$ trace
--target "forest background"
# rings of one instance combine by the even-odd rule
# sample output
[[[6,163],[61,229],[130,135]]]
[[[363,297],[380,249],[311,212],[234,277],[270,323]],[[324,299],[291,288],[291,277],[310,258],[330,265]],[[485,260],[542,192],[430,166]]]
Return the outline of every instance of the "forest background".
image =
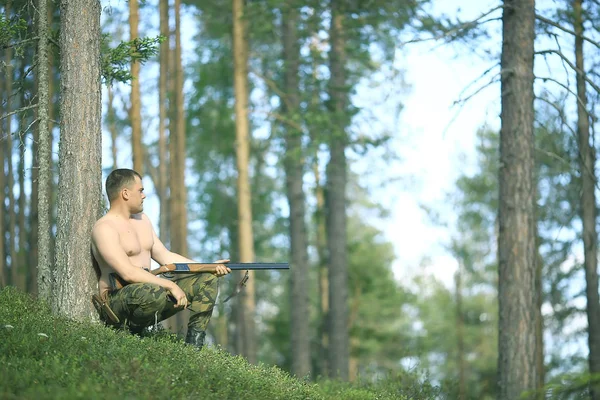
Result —
[[[244,24],[236,26],[240,2],[162,2],[102,2],[102,181],[114,167],[132,167],[144,172],[148,198],[146,209],[163,240],[174,250],[206,262],[226,256],[242,261],[291,261],[291,272],[254,273],[247,289],[233,301],[219,306],[211,324],[210,340],[252,361],[278,365],[300,376],[376,379],[394,371],[417,371],[461,398],[490,398],[498,396],[498,159],[500,120],[500,60],[502,49],[502,9],[500,3],[419,1],[338,3],[259,1],[242,4]],[[582,189],[579,106],[585,96],[593,149],[598,95],[596,1],[586,2],[581,16],[585,34],[577,34],[576,2],[538,1],[535,52],[535,140],[538,268],[540,272],[539,321],[536,340],[544,344],[537,385],[568,382],[595,370],[589,359],[589,313],[579,193]],[[61,258],[59,181],[61,158],[59,59],[61,17],[57,5],[49,1],[49,133],[52,166],[48,175],[50,274],[38,268],[38,168],[35,156],[41,143],[37,103],[39,98],[38,49],[31,45],[41,36],[33,2],[8,1],[3,7],[2,160],[1,219],[6,227],[2,240],[1,283],[38,294],[45,275],[56,293],[68,262]],[[576,36],[583,39],[584,69],[576,61]],[[183,320],[172,320],[169,327],[182,335]],[[222,282],[222,293],[233,291],[234,278]],[[58,312],[67,308],[65,300],[52,300]],[[577,84],[582,76],[587,84],[583,97]],[[91,304],[72,307],[90,309]]]

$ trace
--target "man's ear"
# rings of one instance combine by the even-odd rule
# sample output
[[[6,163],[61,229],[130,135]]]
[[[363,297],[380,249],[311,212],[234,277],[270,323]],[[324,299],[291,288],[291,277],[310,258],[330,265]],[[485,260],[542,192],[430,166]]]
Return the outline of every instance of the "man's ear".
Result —
[[[123,188],[121,191],[121,195],[124,200],[128,200],[129,198],[129,193],[127,188]]]

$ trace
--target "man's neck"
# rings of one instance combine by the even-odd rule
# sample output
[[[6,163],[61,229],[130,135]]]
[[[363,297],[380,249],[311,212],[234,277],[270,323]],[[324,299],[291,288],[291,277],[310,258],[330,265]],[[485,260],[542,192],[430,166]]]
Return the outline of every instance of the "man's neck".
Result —
[[[129,211],[130,210],[122,205],[119,205],[111,204],[110,208],[107,213],[107,215],[128,220],[132,217],[133,214]]]

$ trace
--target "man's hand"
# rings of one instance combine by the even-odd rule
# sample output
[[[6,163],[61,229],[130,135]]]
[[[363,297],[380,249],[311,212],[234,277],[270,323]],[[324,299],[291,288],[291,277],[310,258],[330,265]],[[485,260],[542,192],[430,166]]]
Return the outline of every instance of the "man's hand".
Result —
[[[168,288],[168,290],[174,298],[176,303],[174,307],[182,307],[184,308],[188,306],[188,301],[186,296],[182,289],[177,285],[178,284],[173,283],[173,286]]]
[[[231,269],[225,266],[219,265],[218,265],[215,272],[213,273],[218,277],[220,277],[229,274],[231,271]],[[231,259],[224,259],[222,260],[218,260],[214,262],[216,263],[220,263],[225,264],[231,261],[229,260]]]

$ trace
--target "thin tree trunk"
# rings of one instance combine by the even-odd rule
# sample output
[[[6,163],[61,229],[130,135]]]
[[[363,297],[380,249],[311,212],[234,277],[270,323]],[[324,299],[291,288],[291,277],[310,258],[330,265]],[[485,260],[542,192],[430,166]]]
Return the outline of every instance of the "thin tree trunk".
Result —
[[[7,152],[7,147],[3,146],[0,146],[0,286],[3,287],[9,284],[5,250],[6,252],[4,228],[5,230],[5,180],[6,182],[5,164]],[[0,141],[3,142],[6,140],[4,132],[0,136]],[[3,92],[7,93],[4,88],[0,85],[0,93]],[[5,122],[0,120],[0,127],[2,127]]]
[[[319,168],[319,153],[318,147],[314,154],[313,169],[315,180],[315,192],[316,206],[314,217],[316,228],[316,243],[317,253],[319,306],[320,316],[319,315],[318,333],[319,349],[317,357],[317,375],[325,377],[329,376],[328,351],[328,338],[329,330],[328,326],[329,300],[329,288],[327,258],[327,240],[325,211],[325,195]],[[318,73],[320,53],[315,42],[314,38],[310,45],[312,58],[312,77],[314,82],[318,82]],[[320,97],[320,91],[316,83],[311,96],[311,108],[318,111],[321,102]],[[315,132],[317,128],[311,128],[311,142],[318,142]]]
[[[321,181],[318,167],[318,155],[314,155],[317,157],[317,161],[314,166],[316,207],[315,213],[316,229],[316,242],[318,258],[318,271],[320,314],[319,333],[320,347],[319,358],[320,374],[325,377],[329,376],[328,358],[329,340],[328,316],[329,312],[329,284],[327,262],[327,244],[325,214],[325,196],[323,187]]]
[[[39,98],[38,115],[39,120],[38,129],[38,144],[37,153],[38,165],[36,177],[37,215],[37,243],[38,247],[37,262],[37,282],[39,298],[50,302],[52,290],[52,272],[53,268],[51,244],[51,219],[50,184],[52,164],[51,153],[52,142],[49,121],[50,106],[49,91],[49,83],[51,79],[49,72],[49,42],[48,38],[49,26],[47,9],[49,0],[39,0],[39,6],[38,34],[40,38],[38,42],[38,94]]]
[[[6,182],[8,202],[7,215],[8,219],[8,223],[6,231],[7,235],[6,248],[7,255],[10,260],[10,282],[13,286],[17,284],[17,278],[18,268],[16,260],[16,243],[15,230],[16,218],[15,207],[14,184],[15,184],[12,157],[14,149],[12,116],[6,119],[6,129],[5,131],[6,137],[7,159]],[[5,77],[6,103],[6,109],[8,112],[12,111],[13,85],[14,73],[13,56],[13,52],[12,48],[7,48],[5,53],[6,73]],[[12,0],[7,0],[6,9],[6,15],[11,15],[12,9]]]
[[[347,179],[346,174],[346,160],[345,151],[347,139],[345,130],[347,125],[347,97],[345,64],[346,60],[344,30],[343,0],[331,0],[330,53],[330,96],[334,121],[332,125],[332,136],[330,140],[330,160],[327,166],[327,227],[329,258],[329,303],[330,307],[329,318],[330,337],[336,337],[330,342],[329,353],[331,376],[344,380],[348,380],[349,372],[349,341],[347,317],[348,313],[348,285],[346,200],[345,196]]]
[[[174,68],[173,81],[173,108],[171,113],[170,156],[170,218],[171,224],[170,235],[172,251],[188,256],[187,231],[187,190],[185,184],[186,141],[183,90],[183,81],[184,83],[181,47],[181,0],[175,0],[174,4],[175,26],[175,44],[172,54]],[[168,323],[173,331],[180,335],[184,335],[189,316],[187,312],[175,315]]]
[[[535,0],[505,0],[503,15],[503,42],[501,62],[501,116],[499,189],[499,237],[498,241],[499,275],[499,399],[516,400],[525,390],[533,390],[537,387],[536,362],[536,342],[535,311],[537,304],[535,279],[536,271],[535,222],[534,143],[533,71],[534,51]]]
[[[89,297],[97,289],[97,277],[92,265],[90,233],[95,222],[100,215],[102,190],[101,147],[100,17],[101,5],[99,0],[62,0],[61,5],[60,45],[61,49],[60,63],[61,67],[61,121],[59,155],[59,175],[56,256],[56,284],[52,291],[52,304],[54,312],[79,320],[96,317]]]
[[[112,85],[108,85],[107,90],[108,99],[107,112],[108,126],[110,134],[111,140],[111,150],[112,168],[113,170],[118,168],[118,147],[117,143],[118,137],[118,132],[116,122],[116,118],[114,104],[114,90]]]
[[[12,153],[14,150],[14,143],[12,134],[12,127],[10,122],[10,118],[8,118],[8,132],[7,145],[9,154],[7,161],[7,177],[8,199],[8,208],[7,212],[8,216],[8,254],[10,258],[11,276],[11,284],[14,286],[18,286],[19,274],[20,272],[17,260],[16,243],[16,221],[17,217],[16,210],[16,204],[14,192],[15,181],[14,176],[14,170],[12,160]],[[10,89],[8,93],[12,93],[12,68],[10,73],[7,78],[7,85]]]
[[[286,125],[286,145],[285,164],[287,195],[290,211],[291,269],[291,323],[292,373],[299,377],[309,376],[311,367],[310,352],[308,277],[308,265],[307,236],[305,224],[305,197],[303,189],[303,179],[304,171],[302,145],[302,132]],[[300,112],[299,85],[299,46],[296,28],[298,21],[298,12],[293,6],[283,5],[282,27],[284,70],[284,89],[285,95],[282,99],[283,114],[290,120],[296,120]]]
[[[142,131],[141,122],[141,105],[140,82],[140,63],[136,61],[131,61],[131,72],[132,76],[129,114],[131,126],[131,135],[133,162],[133,169],[141,174],[143,173]],[[130,40],[138,39],[139,11],[138,0],[129,0],[129,16]]]
[[[254,262],[254,252],[251,199],[251,190],[249,180],[249,165],[250,139],[248,109],[248,45],[246,33],[246,22],[244,12],[244,0],[233,0],[233,44],[234,66],[235,115],[236,129],[236,152],[238,176],[237,184],[238,194],[238,219],[240,262]],[[243,306],[243,311],[239,310],[242,317],[242,330],[243,348],[242,353],[250,363],[257,363],[257,350],[254,318],[255,312],[255,296],[254,273],[250,271],[250,278],[245,290],[240,296]]]
[[[15,285],[25,291],[27,291],[30,269],[27,264],[27,254],[28,250],[27,241],[27,234],[26,215],[25,210],[27,202],[27,196],[25,192],[25,158],[26,142],[25,138],[29,120],[25,113],[19,120],[19,135],[18,152],[19,156],[18,163],[18,185],[19,189],[18,210],[16,225],[18,228],[18,251],[16,261],[18,268],[18,280]],[[26,100],[24,91],[21,91],[20,104],[24,105]],[[23,77],[25,73],[25,68],[24,63],[21,63],[20,72],[20,76]]]
[[[181,51],[180,0],[175,0],[175,44],[174,59],[175,63],[174,76],[174,114],[175,120],[174,129],[170,136],[172,144],[171,149],[171,198],[172,202],[171,211],[171,216],[173,227],[171,232],[172,240],[171,247],[177,252],[183,254],[187,254],[188,250],[187,241],[187,214],[186,210],[187,198],[187,193],[185,185],[185,180],[186,140],[183,95],[183,71]]]
[[[539,250],[539,236],[536,231],[536,237],[538,240],[536,243],[536,259],[537,259],[535,283],[536,287],[536,346],[536,361],[537,389],[542,393],[543,388],[545,381],[544,347],[544,318],[542,313],[543,297],[542,272],[543,260]]]
[[[157,190],[160,204],[159,235],[166,241],[167,226],[168,224],[167,178],[167,136],[166,129],[168,93],[167,81],[169,57],[169,41],[166,40],[160,43],[160,52],[159,57],[160,61],[159,84],[159,130],[158,151],[159,155],[158,176],[158,186]],[[160,0],[160,34],[167,38],[169,37],[169,19],[168,0]]]
[[[575,39],[575,53],[577,72],[576,81],[578,98],[577,105],[578,122],[577,127],[579,142],[579,157],[582,188],[580,202],[584,249],[584,259],[586,286],[589,354],[588,358],[590,374],[600,374],[600,300],[598,290],[598,273],[597,246],[598,236],[596,228],[596,208],[595,185],[596,181],[595,166],[595,156],[594,149],[590,142],[590,125],[587,104],[586,83],[584,73],[583,37],[584,29],[582,6],[583,0],[574,0],[573,4]],[[595,400],[600,399],[600,385],[597,384],[591,388],[591,397]]]
[[[466,377],[465,354],[464,324],[462,299],[462,281],[463,275],[462,261],[459,260],[459,264],[458,269],[455,275],[455,285],[456,307],[456,325],[457,347],[458,382],[458,399],[463,400],[467,399]]]

